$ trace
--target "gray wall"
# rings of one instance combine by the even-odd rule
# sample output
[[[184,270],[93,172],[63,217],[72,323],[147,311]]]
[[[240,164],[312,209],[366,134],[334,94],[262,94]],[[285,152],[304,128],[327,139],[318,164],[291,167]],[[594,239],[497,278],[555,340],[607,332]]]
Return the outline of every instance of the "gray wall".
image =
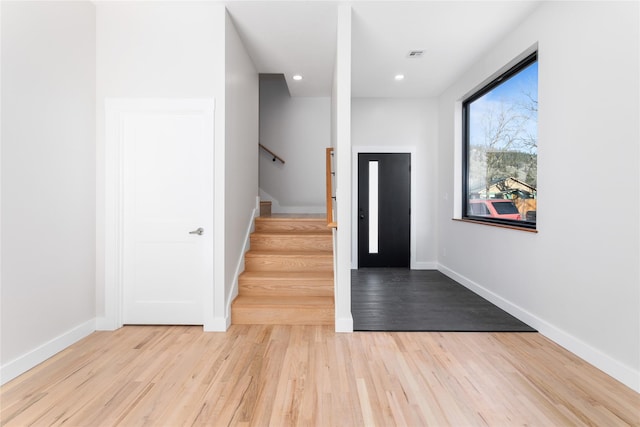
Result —
[[[260,189],[273,200],[277,202],[273,207],[273,212],[300,212],[307,213],[316,212],[325,213],[325,148],[331,145],[331,101],[329,97],[291,97],[283,78],[263,78],[260,83],[260,142],[284,159],[286,163],[274,162],[269,154],[261,150],[260,155]]]
[[[225,156],[226,160],[225,181],[225,315],[230,320],[229,308],[232,299],[237,293],[237,276],[243,269],[244,252],[249,230],[253,222],[253,215],[258,194],[258,107],[259,85],[257,72],[231,20],[227,13],[225,27],[226,76],[225,81],[225,132]]]
[[[640,391],[640,304],[639,173],[638,169],[639,145],[639,4],[635,2],[547,2],[512,33],[490,51],[440,97],[439,129],[438,244],[441,269],[516,314],[546,335],[611,375]],[[460,136],[455,118],[458,101],[502,67],[537,43],[539,48],[538,234],[453,221],[457,214],[454,202],[460,200]]]
[[[1,331],[0,360],[3,382],[19,373],[24,363],[39,362],[80,337],[93,331],[95,312],[95,8],[89,2],[2,2],[1,39],[2,110],[1,209]]]

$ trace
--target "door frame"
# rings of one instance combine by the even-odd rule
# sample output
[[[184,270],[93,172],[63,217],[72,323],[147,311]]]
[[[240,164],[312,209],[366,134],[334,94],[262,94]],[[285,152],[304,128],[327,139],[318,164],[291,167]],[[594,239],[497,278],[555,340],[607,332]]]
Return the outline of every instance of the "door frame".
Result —
[[[209,174],[212,189],[214,185],[214,98],[184,99],[161,99],[131,98],[123,99],[111,98],[105,100],[105,171],[104,178],[105,202],[104,221],[105,227],[104,248],[104,303],[105,317],[100,321],[99,330],[114,330],[123,327],[123,318],[124,294],[123,289],[124,267],[124,167],[124,138],[121,132],[121,124],[126,113],[167,112],[202,116],[205,138],[211,141],[210,151],[203,154],[211,157],[211,170]],[[214,313],[214,271],[213,267],[214,241],[213,234],[209,234],[211,243],[206,249],[207,257],[211,257],[210,265],[207,269],[203,306],[204,330],[208,329],[208,313]],[[210,206],[211,212],[206,212],[207,217],[211,218],[211,224],[204,225],[206,229],[214,230],[214,205]]]
[[[416,269],[416,257],[415,212],[416,189],[414,160],[416,156],[417,151],[415,146],[352,146],[352,194],[351,201],[352,223],[351,250],[351,269],[358,269],[358,226],[358,207],[358,156],[362,153],[402,153],[409,154],[411,167],[410,176],[410,195],[411,199],[410,204],[411,209],[410,222],[410,269]]]

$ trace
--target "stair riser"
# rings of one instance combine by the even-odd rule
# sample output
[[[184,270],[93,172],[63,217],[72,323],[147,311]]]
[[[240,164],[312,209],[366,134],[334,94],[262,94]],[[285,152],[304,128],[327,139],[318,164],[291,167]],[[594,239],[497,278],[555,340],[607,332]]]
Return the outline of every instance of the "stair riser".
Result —
[[[270,216],[271,214],[272,206],[272,202],[270,201],[261,201],[260,204],[260,216]]]
[[[265,217],[255,219],[255,232],[251,236],[251,250],[245,254],[245,272],[238,278],[238,296],[232,305],[232,324],[295,325],[334,325],[333,245],[332,234],[326,225],[326,221],[306,218],[298,220]]]
[[[260,324],[277,325],[281,324],[288,325],[334,325],[334,312],[333,308],[326,308],[316,309],[308,308],[304,310],[297,308],[279,307],[275,308],[267,307],[233,307],[232,318],[232,324]]]
[[[279,251],[283,250],[300,251],[332,251],[333,242],[330,236],[257,236],[251,235],[251,249],[256,250],[272,250]]]
[[[334,287],[332,281],[297,281],[284,281],[280,282],[271,280],[269,281],[247,280],[240,277],[239,282],[239,294],[249,296],[281,296],[285,297],[294,295],[299,296],[322,296],[329,297],[334,295]]]
[[[250,256],[248,253],[245,258],[245,271],[297,271],[301,272],[318,271],[333,271],[333,259],[331,255],[327,256],[305,256],[301,255],[293,256],[271,255]]]
[[[331,235],[331,231],[327,227],[326,221],[307,221],[293,222],[260,220],[260,218],[256,218],[255,227],[255,231],[260,232],[319,232]]]

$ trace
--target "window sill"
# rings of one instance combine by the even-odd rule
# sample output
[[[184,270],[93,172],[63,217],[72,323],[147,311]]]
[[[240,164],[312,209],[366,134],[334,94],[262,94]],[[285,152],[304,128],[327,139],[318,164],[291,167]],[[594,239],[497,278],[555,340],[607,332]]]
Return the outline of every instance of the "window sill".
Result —
[[[519,227],[514,225],[510,225],[495,223],[487,222],[478,220],[466,219],[461,219],[453,218],[452,220],[454,221],[484,225],[495,227],[515,230],[527,232],[532,233],[538,233],[538,230],[524,227]]]

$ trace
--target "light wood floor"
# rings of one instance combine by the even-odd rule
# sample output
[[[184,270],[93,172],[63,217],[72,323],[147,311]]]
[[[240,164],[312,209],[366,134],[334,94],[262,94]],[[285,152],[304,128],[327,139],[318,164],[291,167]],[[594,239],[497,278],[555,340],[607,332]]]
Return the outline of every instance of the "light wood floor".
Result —
[[[128,326],[114,332],[97,332],[0,388],[0,424],[8,426],[42,425],[97,426],[265,425],[278,426],[367,426],[480,425],[499,426],[532,425],[545,426],[590,425],[603,426],[640,425],[640,395],[636,393],[536,333],[393,333],[365,332],[337,335],[330,326],[257,326],[235,325],[226,333],[204,333],[200,327]]]

